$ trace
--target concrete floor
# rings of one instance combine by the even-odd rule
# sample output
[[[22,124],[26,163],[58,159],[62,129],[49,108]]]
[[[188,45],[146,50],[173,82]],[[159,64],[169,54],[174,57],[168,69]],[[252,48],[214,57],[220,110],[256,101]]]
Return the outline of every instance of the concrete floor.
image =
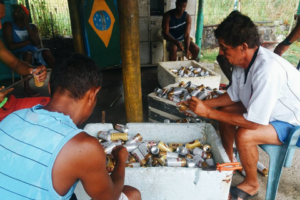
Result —
[[[112,69],[110,70],[103,70],[103,85],[100,94],[99,99],[94,111],[89,119],[84,124],[79,127],[83,128],[88,123],[97,123],[101,122],[102,116],[102,111],[106,112],[105,122],[114,124],[119,123],[123,124],[126,123],[124,100],[124,98],[119,99],[113,107],[110,107],[111,103],[121,94],[123,94],[122,73],[121,69]],[[300,161],[300,150],[298,149],[295,154],[292,165],[292,167],[283,169],[280,184],[276,199],[281,200],[291,200],[300,199],[300,175],[299,171]],[[150,68],[142,68],[141,72],[142,80],[142,88],[143,110],[144,121],[148,122],[148,110],[147,95],[155,90],[155,88],[160,86],[157,79],[157,69],[155,66]],[[261,200],[265,199],[265,195],[267,180],[267,178],[259,174],[258,175],[260,186],[260,194],[253,200]],[[267,166],[269,161],[268,155],[259,148],[260,156],[260,162]],[[25,96],[21,85],[15,87],[15,90],[11,93],[20,98]],[[238,173],[234,176],[232,185],[236,185],[243,180],[243,176]],[[49,95],[45,86],[38,91],[45,96]],[[0,81],[0,85],[8,86],[8,85],[12,84],[11,80]]]

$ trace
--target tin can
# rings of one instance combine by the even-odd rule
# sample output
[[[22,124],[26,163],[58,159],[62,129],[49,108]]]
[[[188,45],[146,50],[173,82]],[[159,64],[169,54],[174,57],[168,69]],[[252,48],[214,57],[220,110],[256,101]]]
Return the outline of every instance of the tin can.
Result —
[[[105,141],[110,141],[111,139],[111,134],[107,133],[109,132],[103,131],[99,131],[97,134],[97,138],[100,139],[107,140]]]
[[[116,133],[120,133],[120,132],[114,129],[112,129],[108,131],[109,134]]]
[[[185,86],[187,88],[189,88],[191,85],[192,84],[191,81],[188,81]]]
[[[116,163],[115,164],[115,160],[113,159],[111,155],[107,155],[106,158],[106,167],[114,168]]]
[[[116,141],[113,141],[117,147],[118,146],[125,144],[120,140],[114,140]]]
[[[102,139],[98,139],[99,143],[101,143],[105,141]]]
[[[187,163],[185,158],[169,158],[171,159],[167,159],[166,162],[166,166],[171,167],[182,167],[186,166]]]
[[[196,147],[195,149],[194,147],[193,154],[196,155],[200,155],[202,158],[207,159],[211,158],[211,154],[207,152],[206,152],[198,147]]]
[[[115,130],[117,130],[122,133],[128,133],[129,129],[126,125],[118,124],[115,125]]]
[[[203,161],[201,167],[203,169],[210,167],[209,166],[206,161]]]
[[[168,99],[176,103],[179,103],[181,101],[180,97],[173,95],[174,96],[169,96],[169,98]]]
[[[195,140],[191,142],[185,144],[186,148],[191,149],[195,149],[193,148],[199,147],[199,149],[202,145],[200,141],[199,140]]]
[[[161,151],[158,156],[159,157],[165,156],[167,159],[170,158],[178,158],[179,156],[179,154],[175,152],[165,152]]]
[[[182,146],[181,146],[177,148],[176,152],[181,156],[186,156],[189,152],[189,151],[186,147]]]
[[[140,151],[143,155],[144,156],[146,156],[149,152],[148,148],[146,143],[141,143],[138,147]]]
[[[176,87],[178,88],[173,88],[174,95],[180,95],[185,89],[186,88],[180,87]]]
[[[193,66],[189,66],[187,69],[191,71],[195,69],[194,68]]]
[[[159,158],[156,157],[152,158],[152,166],[156,167],[157,166],[159,165],[158,159]]]
[[[166,164],[166,156],[164,155],[162,156],[157,159],[159,163],[161,166],[165,166]]]
[[[170,119],[164,119],[164,123],[171,123]]]
[[[207,92],[205,91],[203,91],[199,93],[197,97],[198,99],[203,100],[208,96]]]
[[[206,144],[201,148],[206,152],[211,152],[212,149],[210,145]]]
[[[193,159],[193,155],[191,154],[187,154],[186,157],[187,160]]]
[[[267,169],[269,168],[267,168],[262,164],[259,162],[257,164],[257,169],[260,173],[266,177],[268,177],[269,170]]]
[[[195,97],[199,95],[201,91],[202,90],[200,90],[196,88],[196,89],[191,92],[190,95],[193,97]]]
[[[207,166],[213,167],[211,166],[215,166],[215,163],[213,159],[206,159],[205,162],[209,165]]]
[[[159,149],[157,146],[153,146],[152,148],[151,146],[150,152],[154,155],[159,155],[160,150]]]
[[[202,120],[199,118],[191,118],[191,122],[194,123],[202,123]]]
[[[124,147],[128,150],[126,151],[131,152],[135,149],[138,148],[138,144],[137,143],[134,143],[130,144],[125,144]]]
[[[136,162],[134,163],[127,163],[126,162],[125,167],[134,168],[140,168],[141,167],[140,163]]]
[[[201,168],[202,166],[202,162],[203,164],[204,160],[200,155],[195,155],[193,158],[194,161],[197,167]]]
[[[139,133],[137,134],[131,139],[126,142],[126,144],[132,144],[140,142],[144,139],[142,137]]]
[[[128,157],[128,161],[127,159],[128,163],[133,163],[137,162],[135,158],[131,155],[129,155]]]
[[[177,108],[180,112],[184,112],[188,110],[189,108],[189,106],[185,103],[183,103],[181,104],[175,107],[177,107]]]
[[[145,165],[146,163],[145,157],[143,156],[139,149],[140,148],[135,148],[137,149],[134,149],[131,153],[135,158],[141,165]]]
[[[183,144],[181,143],[169,143],[168,146],[172,149],[174,150],[172,151],[176,151],[178,147],[183,146]]]
[[[110,143],[110,144],[104,147],[103,146],[105,153],[106,154],[111,154],[112,151],[116,146],[117,145],[113,142]]]
[[[111,135],[111,139],[112,141],[122,139],[120,140],[127,141],[128,139],[128,134],[126,133],[112,133]]]
[[[147,146],[148,149],[149,147],[149,149],[154,146],[157,146],[158,143],[155,141],[146,141],[144,142]]]
[[[196,166],[196,164],[194,160],[192,159],[188,159],[187,162],[187,167],[191,168],[195,168]]]
[[[184,81],[182,81],[179,83],[179,87],[185,87],[185,85]]]
[[[150,159],[154,156],[150,153],[148,153],[145,157],[145,159],[148,163],[149,159]]]
[[[160,141],[157,146],[161,151],[163,151],[172,152],[173,150],[166,144],[164,142]]]

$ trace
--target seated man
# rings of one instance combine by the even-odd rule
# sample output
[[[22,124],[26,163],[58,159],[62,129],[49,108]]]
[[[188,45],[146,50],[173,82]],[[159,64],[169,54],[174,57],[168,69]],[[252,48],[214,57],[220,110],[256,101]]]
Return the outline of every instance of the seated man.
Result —
[[[194,111],[197,115],[217,120],[219,121],[220,132],[223,145],[231,161],[233,161],[233,143],[235,141],[242,165],[246,173],[244,181],[237,186],[231,187],[230,191],[231,197],[241,199],[242,196],[251,197],[258,194],[259,184],[257,177],[257,164],[259,157],[257,145],[262,144],[269,144],[280,145],[284,143],[291,129],[295,126],[300,125],[300,92],[299,88],[300,82],[300,73],[286,60],[274,53],[260,46],[259,37],[257,28],[250,18],[234,10],[215,30],[215,35],[218,40],[219,46],[219,54],[225,56],[234,67],[232,77],[232,84],[228,89],[226,93],[217,98],[209,100],[201,101],[193,96],[188,103],[190,110]],[[300,146],[300,141],[299,139],[296,146]],[[219,110],[212,109],[219,106]]]
[[[176,0],[176,8],[165,13],[163,17],[162,27],[164,39],[168,41],[168,51],[170,52],[169,59],[171,61],[177,61],[177,51],[184,51],[188,59],[196,60],[198,56],[199,52],[199,47],[194,43],[190,41],[191,20],[191,16],[185,11],[187,4],[187,0]]]
[[[27,8],[22,5],[12,5],[13,9],[13,14],[14,22],[5,22],[3,26],[3,32],[4,40],[9,50],[14,54],[20,59],[30,64],[39,65],[44,65],[48,64],[48,66],[52,69],[55,62],[55,60],[51,53],[48,49],[41,49],[41,43],[37,27],[33,24],[29,24],[29,12]],[[25,92],[29,97],[38,96],[38,93],[34,92],[30,87],[28,81],[24,81],[24,86]]]
[[[97,139],[90,136],[82,130],[77,128],[77,125],[82,124],[91,114],[97,102],[97,95],[101,87],[101,71],[91,59],[83,55],[76,54],[66,58],[59,66],[54,68],[50,78],[51,101],[45,106],[38,105],[31,108],[17,111],[6,117],[0,124],[0,193],[1,199],[17,199],[21,198],[50,200],[61,199],[69,199],[73,193],[78,180],[81,181],[88,195],[94,200],[132,199],[141,200],[139,190],[128,186],[124,186],[125,164],[128,154],[127,150],[122,146],[115,149],[112,153],[116,161],[116,165],[110,176],[106,170],[106,156],[102,147]]]

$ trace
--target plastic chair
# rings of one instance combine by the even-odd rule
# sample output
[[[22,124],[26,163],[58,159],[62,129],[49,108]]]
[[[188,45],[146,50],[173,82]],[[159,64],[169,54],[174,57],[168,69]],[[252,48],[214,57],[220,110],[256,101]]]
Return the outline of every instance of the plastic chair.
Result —
[[[291,129],[291,130],[288,137],[286,141],[283,145],[259,145],[265,152],[269,154],[270,159],[269,164],[269,171],[267,187],[266,194],[266,200],[275,200],[277,193],[278,188],[282,170],[283,166],[286,167],[290,167],[291,165],[295,150],[297,148],[296,144],[300,135],[300,126],[298,126]]]
[[[169,51],[167,49],[167,41],[165,40],[163,40],[163,51],[164,55],[163,58],[163,62],[165,62],[169,61]],[[183,57],[185,56],[184,52],[180,51],[178,51],[177,54],[177,61],[184,61],[185,58]],[[195,40],[195,38],[191,37],[190,36],[190,41],[194,42]]]
[[[300,126],[297,126],[290,130],[289,136],[288,137],[283,145],[270,145],[266,144],[262,145],[258,145],[269,155],[270,159],[269,164],[269,170],[267,186],[266,195],[265,199],[268,200],[275,200],[277,193],[278,188],[281,175],[283,166],[286,167],[290,167],[291,165],[295,150],[297,148],[296,144],[299,138],[300,134]],[[239,156],[237,153],[237,157],[238,161],[240,161]]]

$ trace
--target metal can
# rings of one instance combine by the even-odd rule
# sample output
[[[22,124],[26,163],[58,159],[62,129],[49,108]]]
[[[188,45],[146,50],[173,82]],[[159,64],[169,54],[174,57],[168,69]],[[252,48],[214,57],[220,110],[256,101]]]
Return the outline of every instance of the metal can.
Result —
[[[142,137],[139,133],[137,134],[131,139],[126,142],[126,144],[132,144],[140,142],[144,139]]]
[[[262,164],[259,162],[257,164],[257,169],[260,173],[266,177],[268,177],[269,170],[267,169],[269,168],[267,168]]]
[[[172,96],[168,96],[169,98],[168,99],[176,103],[179,103],[181,101],[180,97],[173,95]]]
[[[185,144],[186,148],[191,149],[193,149],[197,147],[201,147],[202,145],[200,141],[199,140],[195,140],[191,142]]]
[[[181,123],[190,123],[191,122],[191,118],[187,117],[189,118],[185,118],[181,120]]]
[[[157,142],[155,141],[145,141],[144,143],[148,146],[146,147],[149,148],[149,149],[154,146],[157,146]]]
[[[140,163],[136,162],[134,163],[126,163],[125,166],[131,168],[140,168],[141,167]]]
[[[193,154],[195,155],[199,155],[203,158],[205,159],[208,158],[208,159],[211,158],[211,154],[207,152],[206,152],[198,147],[196,147],[195,149],[194,147]]]
[[[117,146],[123,145],[123,142],[120,140],[116,140],[114,141],[113,141],[116,145]]]
[[[178,147],[183,146],[183,144],[181,143],[169,143],[168,146],[172,149],[174,150],[172,151],[176,151]]]
[[[136,143],[132,143],[134,144],[125,144],[124,147],[128,150],[126,151],[131,152],[135,149],[138,148],[138,144]]]
[[[199,96],[197,95],[202,91],[197,88],[190,93],[190,95],[193,97]]]
[[[128,157],[128,161],[127,159],[128,163],[133,163],[137,162],[135,158],[131,155],[129,155]]]
[[[179,83],[179,87],[185,87],[185,85],[184,81],[182,81]]]
[[[140,151],[143,155],[144,156],[145,156],[149,153],[149,149],[147,148],[147,144],[145,143],[141,143],[138,147]]]
[[[110,154],[112,151],[116,146],[117,145],[113,142],[110,143],[110,144],[104,147],[103,146],[105,153],[106,154]]]
[[[164,123],[170,123],[170,119],[164,119]]]
[[[206,161],[203,161],[201,167],[203,169],[210,167],[209,166]]]
[[[118,124],[115,125],[115,130],[117,130],[122,133],[128,133],[129,129],[126,125]]]
[[[204,163],[204,159],[199,155],[195,155],[193,158],[194,161],[196,165],[197,166],[201,168],[202,166],[203,161]]]
[[[192,84],[191,81],[188,81],[186,84],[186,88],[189,88],[191,85]]]
[[[175,107],[177,107],[177,108],[180,112],[184,112],[188,110],[189,108],[189,106],[187,104],[183,103],[181,104]]]
[[[105,141],[110,141],[111,139],[111,134],[105,131],[99,131],[97,134],[97,138],[100,139],[107,140]]]
[[[120,132],[114,129],[112,129],[108,131],[109,134],[116,133],[120,133]]]
[[[208,165],[212,167],[213,166],[215,166],[215,163],[213,159],[206,159],[205,161]]]
[[[186,157],[187,160],[192,159],[193,159],[193,155],[191,154],[187,154]]]
[[[199,100],[204,100],[208,95],[206,91],[203,91],[199,93],[197,97]]]
[[[106,158],[106,167],[114,168],[116,163],[114,159],[113,159],[111,155],[107,155]]]
[[[195,168],[196,166],[196,164],[194,160],[192,159],[188,159],[187,162],[187,167],[191,168]]]
[[[180,95],[185,89],[186,88],[180,87],[176,87],[178,88],[173,88],[174,95]]]
[[[161,151],[163,151],[172,152],[173,150],[166,144],[164,142],[160,141],[157,146]]]
[[[128,139],[128,134],[126,133],[112,133],[111,135],[111,139],[112,141],[122,139],[120,140],[127,141]]]
[[[135,148],[137,149],[134,149],[131,153],[135,158],[141,165],[145,165],[146,163],[145,157],[143,156],[139,149],[140,148]]]
[[[188,69],[189,70],[191,71],[195,69],[194,68],[193,66],[189,66]]]
[[[210,145],[206,144],[201,148],[206,152],[211,152],[212,149]]]
[[[162,156],[157,159],[159,163],[161,166],[165,166],[166,164],[166,156],[164,155]]]
[[[159,155],[160,150],[159,149],[157,146],[153,146],[152,148],[151,146],[150,152],[154,155]]]
[[[161,151],[159,154],[159,157],[165,156],[167,159],[170,158],[178,158],[179,156],[179,154],[175,152],[165,152]]]
[[[156,157],[152,158],[152,166],[156,167],[157,166],[159,165],[158,159],[159,158]]]
[[[186,166],[187,163],[185,158],[169,158],[171,159],[167,159],[166,162],[166,166],[171,167],[182,167]]]
[[[182,146],[181,146],[177,148],[176,152],[181,156],[186,156],[189,152],[189,151],[186,147]]]

